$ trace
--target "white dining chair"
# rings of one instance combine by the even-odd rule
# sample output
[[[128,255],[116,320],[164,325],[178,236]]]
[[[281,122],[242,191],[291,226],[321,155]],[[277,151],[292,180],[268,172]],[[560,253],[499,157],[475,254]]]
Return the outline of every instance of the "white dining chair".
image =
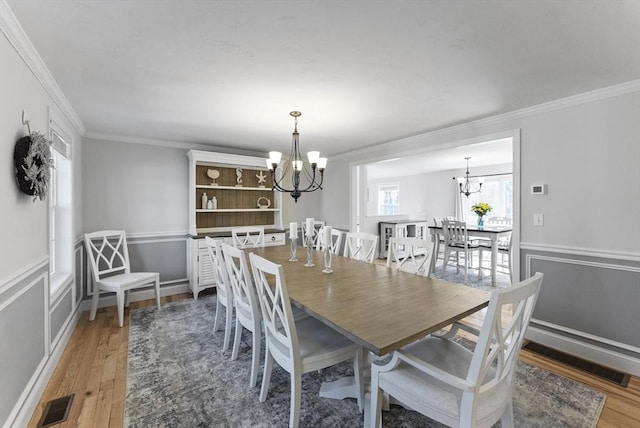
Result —
[[[259,248],[265,246],[264,229],[263,227],[243,227],[239,228],[231,228],[232,238],[232,245],[238,248],[244,249],[247,248]]]
[[[233,295],[236,319],[234,341],[231,359],[237,360],[243,327],[252,333],[252,361],[250,379],[250,387],[256,387],[260,359],[262,331],[260,307],[244,250],[239,249],[226,244],[222,244],[222,253],[225,261]]]
[[[510,282],[513,283],[514,278],[512,272],[512,240],[510,235],[509,237],[497,240],[497,250],[500,260],[491,260],[491,264],[496,263],[496,266],[501,268],[508,274],[510,278]],[[485,251],[489,252],[489,254],[492,254],[491,249],[491,241],[483,240],[478,242],[480,242],[480,246],[486,249]]]
[[[514,374],[522,342],[536,302],[544,275],[537,272],[534,276],[512,287],[493,291],[486,314],[473,352],[453,340],[460,324],[455,324],[445,335],[428,337],[394,352],[390,360],[386,362],[373,362],[371,370],[371,401],[370,428],[381,427],[381,413],[383,394],[388,394],[405,406],[443,424],[453,427],[490,427],[500,420],[503,427],[513,427],[513,410]],[[502,323],[503,308],[514,311],[508,323]]]
[[[479,252],[479,261],[478,278],[482,279],[482,258],[484,247],[481,247],[478,242],[469,240],[466,223],[459,221],[445,220],[443,222],[444,247],[443,268],[442,277],[444,278],[450,256],[454,253],[456,254],[456,267],[459,268],[459,253],[464,254],[465,270],[465,282],[468,278],[468,270],[470,266],[472,258],[472,253]]]
[[[378,236],[372,234],[361,232],[347,232],[345,235],[345,239],[343,256],[358,260],[365,261],[369,263],[373,263],[375,258],[378,241]]]
[[[160,310],[159,272],[131,272],[125,230],[104,230],[84,234],[85,249],[89,259],[94,286],[89,320],[93,321],[96,316],[100,295],[100,291],[116,293],[116,300],[119,326],[122,327],[124,322],[124,306],[128,306],[130,290],[153,287],[155,291],[156,305]]]
[[[331,241],[329,245],[331,252],[335,255],[339,255],[342,245],[342,238],[344,233],[332,227],[331,232]],[[326,245],[324,242],[324,225],[317,233],[318,236],[316,242],[316,249],[320,251],[324,250]]]
[[[313,225],[312,237],[313,239],[313,247],[317,249],[318,242],[321,238],[320,231],[326,224],[326,222],[322,220],[314,220]],[[300,222],[302,235],[303,239],[302,240],[304,246],[306,246],[306,240],[307,234],[306,227],[307,229],[306,220],[302,220],[304,221]]]
[[[225,330],[224,334],[223,351],[229,348],[233,318],[233,310],[234,306],[233,299],[233,295],[228,274],[222,253],[222,240],[217,240],[207,236],[204,238],[209,256],[211,257],[216,279],[216,314],[213,329],[216,333],[220,327],[222,315],[222,308],[224,308],[225,314]]]
[[[362,349],[340,333],[312,317],[307,317],[294,321],[292,310],[282,267],[251,252],[249,256],[265,329],[265,340],[266,346],[264,370],[260,395],[260,402],[265,402],[267,395],[274,361],[291,375],[291,383],[290,428],[298,427],[299,421],[302,386],[302,374],[326,368],[347,360],[353,360],[357,394],[358,409],[363,410],[364,394],[362,375]]]
[[[389,247],[387,261],[387,268],[395,267],[398,270],[405,271],[425,276],[429,276],[429,270],[432,254],[432,247],[430,243],[423,239],[412,237],[392,237],[389,241]]]

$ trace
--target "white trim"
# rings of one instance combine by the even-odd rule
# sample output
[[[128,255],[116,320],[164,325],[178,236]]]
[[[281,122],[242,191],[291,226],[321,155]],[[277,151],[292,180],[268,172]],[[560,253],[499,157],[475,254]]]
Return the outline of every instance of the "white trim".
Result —
[[[56,306],[59,304],[59,300],[61,300],[63,294],[65,294],[65,290],[69,288],[68,286],[74,284],[74,274],[69,273],[64,275],[63,280],[59,281],[55,291],[50,297],[51,305]],[[49,287],[51,292],[51,281]]]
[[[73,299],[73,292],[72,294],[73,287],[69,287],[64,295],[52,306],[50,308],[48,313],[49,319],[51,319],[51,315],[57,308],[64,299],[64,297],[70,292],[72,301],[71,312],[68,314],[66,319],[62,326],[60,331],[56,337],[52,340],[50,345],[51,349],[55,349],[61,338],[65,330],[65,327],[69,322],[74,312]]]
[[[612,263],[604,263],[582,260],[537,255],[533,254],[526,254],[526,277],[531,277],[531,260],[536,260],[551,261],[561,263],[595,267],[603,269],[608,269],[632,272],[640,273],[640,267],[616,264]]]
[[[18,283],[24,281],[24,279],[33,274],[37,271],[41,269],[48,264],[48,256],[44,256],[33,264],[20,272],[20,271],[12,277],[11,277],[0,286],[0,295],[6,291],[14,286]]]
[[[534,318],[531,318],[531,322],[549,328],[565,333],[580,337],[612,346],[618,348],[627,350],[636,353],[640,356],[640,347],[637,347],[620,342],[615,341],[602,337],[594,335],[570,328],[556,324]]]
[[[442,136],[446,138],[449,134],[453,138],[461,132],[479,127],[492,125],[506,121],[519,119],[568,107],[574,106],[608,98],[640,91],[640,79],[638,79],[580,94],[501,114],[433,131],[364,148],[340,153],[332,156],[334,158],[370,156],[372,151],[381,151],[397,152],[396,146],[404,145],[420,147],[425,139]],[[410,153],[403,151],[403,155]],[[440,148],[434,145],[434,149]],[[368,161],[356,163],[368,163]]]
[[[183,279],[173,280],[161,283],[160,293],[162,297],[191,292],[189,286],[188,279]],[[155,299],[155,291],[151,288],[130,291],[129,302],[133,302],[151,299]],[[115,294],[111,293],[110,295],[101,295],[99,302],[99,308],[114,306],[116,305],[116,299]],[[90,310],[91,300],[84,300],[80,306],[82,306],[84,310]],[[93,290],[91,290],[91,296]]]
[[[25,392],[21,395],[12,412],[6,420],[5,427],[20,427],[27,426],[37,407],[44,391],[72,334],[83,311],[76,308],[74,315],[67,322],[66,327],[63,327],[64,334],[61,333],[55,347],[52,351],[42,368],[37,370],[34,375],[39,374],[33,383],[30,388],[25,388]]]
[[[35,284],[43,283],[43,297],[44,305],[43,309],[44,319],[44,328],[43,332],[44,348],[43,356],[37,365],[34,371],[8,416],[5,422],[5,427],[13,426],[9,422],[15,419],[33,387],[37,383],[39,376],[47,362],[50,351],[50,322],[48,313],[49,301],[48,276],[48,272],[43,272],[16,293],[11,296],[4,302],[0,304],[0,312],[1,312],[32,288]]]
[[[266,152],[260,152],[230,147],[175,141],[150,138],[145,138],[107,133],[90,132],[83,134],[84,139],[132,144],[139,144],[170,148],[192,150],[199,150],[209,152],[230,152],[245,156],[269,158]],[[264,168],[265,164],[263,161],[262,165]]]
[[[582,358],[640,377],[640,360],[624,354],[605,349],[571,338],[541,329],[536,328],[535,326],[530,324],[526,334],[526,338],[537,343],[574,355],[578,355]]]
[[[524,242],[526,243],[521,243],[520,248],[524,250],[539,251],[557,253],[576,255],[592,257],[612,259],[633,261],[640,262],[640,253],[626,252],[598,249],[552,245]]]
[[[68,100],[60,88],[19,22],[5,0],[0,0],[0,30],[7,38],[9,42],[39,82],[45,91],[56,105],[68,119],[79,134],[82,135],[86,132],[86,128]]]
[[[146,239],[127,241],[128,246],[129,245],[144,244],[150,244],[170,242],[185,242],[189,238],[185,236],[184,238],[175,238],[153,239]]]
[[[188,237],[188,230],[183,231],[167,232],[153,232],[131,233],[126,234],[128,242],[131,239],[152,238],[175,237]]]

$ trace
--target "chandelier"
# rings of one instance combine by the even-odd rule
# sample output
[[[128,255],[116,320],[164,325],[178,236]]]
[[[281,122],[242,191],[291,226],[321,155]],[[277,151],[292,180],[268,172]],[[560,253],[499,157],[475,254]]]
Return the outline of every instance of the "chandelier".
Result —
[[[276,170],[278,167],[283,153],[273,151],[269,152],[269,159],[266,160],[267,167],[271,172],[273,183],[273,189],[281,192],[290,193],[296,203],[303,192],[312,192],[322,188],[324,170],[327,164],[327,157],[320,157],[320,152],[316,151],[309,151],[307,155],[311,170],[305,164],[299,150],[299,134],[297,130],[297,119],[302,113],[298,111],[293,111],[289,114],[294,117],[295,126],[292,135],[292,147],[289,162],[283,161],[284,168],[279,180],[276,175]],[[288,188],[283,182],[287,176],[291,176],[291,181],[292,187]],[[301,188],[301,178],[305,179],[305,184]],[[317,179],[316,170],[319,170],[319,182]]]
[[[460,193],[465,195],[468,198],[471,194],[476,193],[480,193],[481,191],[482,185],[484,181],[484,177],[478,177],[478,183],[479,185],[477,190],[473,191],[471,189],[469,166],[469,161],[470,157],[464,157],[467,163],[467,167],[465,177],[458,177],[458,181],[460,188]]]

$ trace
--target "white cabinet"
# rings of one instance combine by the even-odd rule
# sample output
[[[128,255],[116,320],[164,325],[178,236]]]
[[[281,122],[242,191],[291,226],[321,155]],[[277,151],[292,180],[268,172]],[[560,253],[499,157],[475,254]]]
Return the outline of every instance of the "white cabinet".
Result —
[[[379,233],[380,237],[379,242],[379,258],[386,258],[388,254],[389,239],[392,237],[415,237],[420,239],[427,240],[428,237],[427,220],[407,220],[403,221],[379,222]]]
[[[216,286],[217,280],[211,259],[207,251],[204,236],[208,235],[231,244],[231,231],[232,227],[253,226],[261,226],[265,228],[265,245],[285,245],[285,234],[282,228],[281,193],[272,190],[271,172],[266,169],[265,158],[190,150],[187,155],[189,160],[189,204],[188,208],[190,237],[187,252],[189,286],[196,300],[202,290]],[[206,202],[215,198],[216,203],[207,207]]]

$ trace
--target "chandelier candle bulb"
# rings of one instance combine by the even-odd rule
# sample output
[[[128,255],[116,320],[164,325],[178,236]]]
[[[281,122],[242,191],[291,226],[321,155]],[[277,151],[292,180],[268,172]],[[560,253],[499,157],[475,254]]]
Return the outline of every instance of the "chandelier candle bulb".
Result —
[[[317,164],[320,156],[320,152],[318,151],[311,151],[307,153],[308,159],[310,164],[315,165],[313,164]]]
[[[321,171],[325,169],[327,164],[327,158],[325,157],[320,157],[319,159],[318,157],[318,162],[317,166]]]
[[[295,222],[291,222],[289,228],[289,233],[290,239],[297,239],[298,235],[297,223]]]

